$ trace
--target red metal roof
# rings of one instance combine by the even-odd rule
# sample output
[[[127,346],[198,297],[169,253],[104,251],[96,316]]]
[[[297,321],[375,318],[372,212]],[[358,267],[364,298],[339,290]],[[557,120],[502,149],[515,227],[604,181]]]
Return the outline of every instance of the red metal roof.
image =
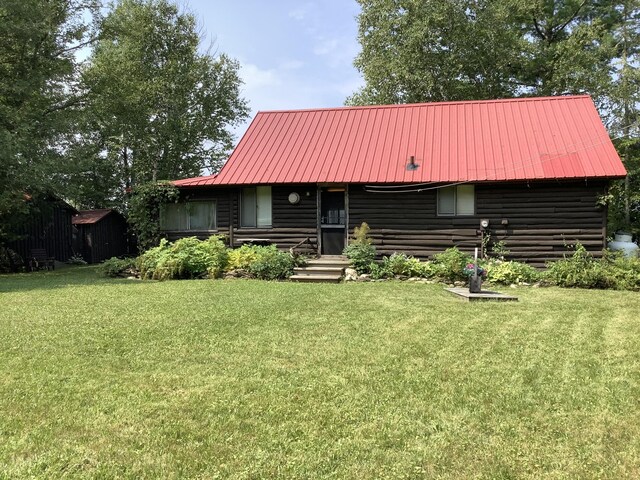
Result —
[[[591,99],[587,96],[553,97],[399,105],[259,112],[219,175],[177,181],[175,185],[184,186],[297,183],[404,183],[521,180],[624,177],[626,172]],[[406,168],[411,156],[415,157],[416,170]]]
[[[85,224],[92,224],[96,223],[104,218],[108,215],[114,210],[110,209],[97,209],[95,210],[82,210],[76,215],[72,217],[72,224],[76,225]]]

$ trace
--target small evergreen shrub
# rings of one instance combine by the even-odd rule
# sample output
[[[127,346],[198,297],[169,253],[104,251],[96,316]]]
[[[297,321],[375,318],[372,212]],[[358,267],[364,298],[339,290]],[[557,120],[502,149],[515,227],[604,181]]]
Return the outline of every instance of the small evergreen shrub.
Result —
[[[528,283],[534,283],[540,279],[541,273],[533,267],[524,263],[513,261],[509,261],[499,262],[494,261],[486,263],[485,267],[487,271],[487,280],[492,283],[506,285]]]
[[[456,281],[466,281],[467,277],[464,271],[466,265],[473,262],[471,255],[460,251],[457,247],[452,247],[439,254],[434,255],[434,259],[431,263],[431,269],[433,276],[439,279],[451,282]]]
[[[355,227],[353,238],[349,244],[344,248],[343,253],[349,260],[353,268],[360,274],[369,273],[376,254],[376,249],[372,244],[372,240],[369,236],[370,229],[367,223],[363,222],[360,227]]]
[[[109,277],[119,277],[137,275],[136,260],[135,258],[129,258],[121,259],[116,257],[112,257],[101,264],[99,270],[102,275]]]

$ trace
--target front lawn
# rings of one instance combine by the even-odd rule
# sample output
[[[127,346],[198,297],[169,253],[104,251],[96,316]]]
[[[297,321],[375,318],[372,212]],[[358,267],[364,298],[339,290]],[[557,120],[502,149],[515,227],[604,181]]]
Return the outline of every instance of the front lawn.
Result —
[[[0,277],[0,478],[393,478],[639,478],[640,469],[640,293],[527,288],[506,290],[521,297],[518,303],[467,304],[449,295],[442,286],[394,282],[313,285],[254,281],[197,281],[149,282],[101,279],[91,266],[51,272]]]

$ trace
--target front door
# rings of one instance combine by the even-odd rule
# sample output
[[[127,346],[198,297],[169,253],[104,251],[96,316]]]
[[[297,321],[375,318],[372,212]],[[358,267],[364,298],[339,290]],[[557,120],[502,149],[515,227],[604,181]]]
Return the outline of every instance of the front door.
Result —
[[[328,255],[341,255],[345,246],[346,232],[345,193],[345,188],[330,187],[321,189],[320,202],[321,220],[320,218],[321,240],[321,254]]]

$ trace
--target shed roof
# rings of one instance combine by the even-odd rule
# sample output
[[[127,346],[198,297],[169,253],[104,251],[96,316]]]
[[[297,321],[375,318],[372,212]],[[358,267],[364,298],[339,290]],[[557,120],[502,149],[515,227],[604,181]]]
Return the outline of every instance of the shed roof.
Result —
[[[625,177],[626,172],[590,97],[585,95],[551,97],[397,105],[259,112],[218,175],[175,181],[176,186],[306,183],[373,183],[466,182]],[[417,168],[408,167],[412,156]]]
[[[79,213],[72,218],[72,224],[76,225],[87,224],[94,224],[98,222],[114,211],[115,210],[109,209],[96,209],[94,210],[82,210],[78,212]]]

